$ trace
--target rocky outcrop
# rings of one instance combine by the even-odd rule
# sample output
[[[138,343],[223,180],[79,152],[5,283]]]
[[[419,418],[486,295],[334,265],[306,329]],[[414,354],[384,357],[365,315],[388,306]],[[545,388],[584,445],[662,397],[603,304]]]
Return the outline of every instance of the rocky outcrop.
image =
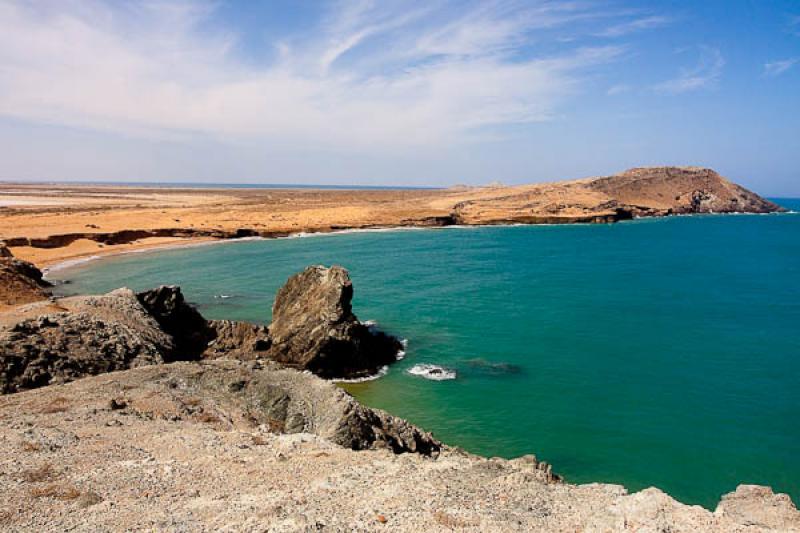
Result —
[[[124,369],[146,364],[219,358],[250,360],[268,358],[297,369],[309,370],[323,377],[352,377],[374,374],[384,365],[394,361],[401,346],[398,341],[359,322],[351,310],[352,286],[347,271],[340,267],[311,267],[289,280],[277,295],[274,310],[275,321],[270,327],[226,320],[207,321],[184,297],[179,287],[163,286],[136,294],[127,289],[119,289],[103,296],[78,296],[59,300],[51,306],[34,304],[25,310],[23,318],[0,327],[0,392],[7,393],[73,380],[84,376]]]
[[[648,167],[631,169],[612,176],[495,189],[491,188],[476,189],[469,198],[454,205],[452,216],[459,224],[492,224],[515,223],[538,224],[581,223],[607,223],[639,217],[700,213],[762,213],[781,212],[783,208],[726,179],[711,169],[696,167]]]
[[[173,339],[173,348],[170,352],[164,354],[165,361],[189,360],[198,359],[202,356],[214,334],[208,326],[206,319],[192,306],[187,303],[179,287],[175,286],[161,286],[154,289],[141,292],[136,295],[138,300],[147,312],[155,319],[162,330]]]
[[[311,266],[290,278],[277,294],[273,308],[273,320],[269,328],[271,344],[268,354],[269,358],[295,368],[307,369],[322,377],[333,378],[351,378],[374,374],[382,367],[396,360],[397,354],[403,347],[398,340],[382,333],[373,331],[353,314],[351,304],[353,289],[348,272],[342,267]]]
[[[46,299],[49,295],[46,289],[51,286],[43,277],[42,272],[31,263],[14,258],[12,253],[4,244],[0,244],[0,305],[16,305]]]
[[[611,177],[594,179],[588,184],[591,190],[600,191],[607,195],[621,207],[638,216],[653,216],[677,214],[706,213],[766,213],[784,211],[783,208],[726,179],[713,170],[699,167],[648,167],[631,169]]]
[[[263,426],[276,433],[312,433],[336,444],[355,450],[382,448],[389,449],[396,453],[415,452],[427,455],[438,453],[442,445],[428,433],[405,421],[381,411],[365,407],[340,388],[309,374],[282,368],[271,362],[245,362],[230,360],[204,362],[197,367],[183,364],[169,367],[164,377],[156,379],[154,383],[174,383],[173,392],[193,397],[213,399],[215,413],[225,413],[225,419],[232,420],[242,419],[255,426]]]
[[[154,320],[138,302],[133,292],[127,289],[120,289],[103,296],[82,298],[72,302],[70,311],[46,314],[33,318],[27,318],[11,325],[0,327],[0,392],[7,393],[70,381],[85,376],[163,362],[165,353],[172,353],[174,346],[171,337],[162,331]]]

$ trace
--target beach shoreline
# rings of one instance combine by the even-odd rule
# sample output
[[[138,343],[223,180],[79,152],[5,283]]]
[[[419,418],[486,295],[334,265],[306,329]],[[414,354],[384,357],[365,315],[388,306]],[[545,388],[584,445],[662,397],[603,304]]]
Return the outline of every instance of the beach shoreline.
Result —
[[[16,256],[44,268],[55,268],[64,261],[156,248],[246,237],[277,237],[344,231],[519,224],[605,224],[637,218],[710,213],[775,213],[784,209],[736,185],[711,170],[694,167],[657,167],[630,170],[613,176],[517,186],[462,187],[447,189],[189,189],[148,187],[36,184],[27,186],[0,184],[0,209],[0,238]]]

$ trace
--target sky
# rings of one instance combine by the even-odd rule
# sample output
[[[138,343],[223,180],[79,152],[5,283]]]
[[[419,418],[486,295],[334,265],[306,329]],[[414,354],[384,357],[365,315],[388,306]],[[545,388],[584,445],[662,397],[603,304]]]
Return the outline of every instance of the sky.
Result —
[[[610,174],[630,167],[652,165],[697,165],[709,167],[763,195],[800,197],[800,0],[608,1],[582,0],[376,1],[94,0],[0,0],[0,180],[339,184],[429,186],[499,182],[515,184]]]

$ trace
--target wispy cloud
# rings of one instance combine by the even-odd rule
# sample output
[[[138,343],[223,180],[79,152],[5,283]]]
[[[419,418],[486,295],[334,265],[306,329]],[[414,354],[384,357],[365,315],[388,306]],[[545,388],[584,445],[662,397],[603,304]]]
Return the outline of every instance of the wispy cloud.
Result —
[[[713,87],[717,84],[724,68],[725,61],[719,49],[701,45],[698,61],[694,67],[682,69],[677,77],[655,85],[655,90],[659,92],[677,94]]]
[[[765,76],[772,77],[779,76],[787,71],[800,61],[800,57],[795,57],[766,63],[765,62],[763,72]]]
[[[789,18],[789,27],[791,32],[800,37],[800,15],[794,15]]]
[[[633,33],[661,27],[673,22],[671,18],[664,16],[659,16],[653,15],[624,22],[611,26],[596,34],[603,37],[621,37]]]
[[[607,91],[607,95],[613,96],[630,92],[633,88],[627,84],[617,84],[610,87]]]
[[[576,47],[548,55],[522,54],[519,49],[536,30],[562,26],[592,13],[585,6],[570,2],[524,3],[509,1],[467,6],[454,18],[431,7],[409,12],[384,3],[347,3],[320,22],[318,30],[273,44],[281,52],[273,64],[253,65],[237,58],[238,35],[225,29],[209,30],[216,4],[161,0],[141,4],[66,1],[46,7],[26,2],[0,2],[0,114],[28,120],[141,135],[201,135],[227,139],[250,138],[355,148],[442,144],[462,140],[487,126],[548,120],[567,96],[576,91],[584,70],[617,58],[621,47]]]

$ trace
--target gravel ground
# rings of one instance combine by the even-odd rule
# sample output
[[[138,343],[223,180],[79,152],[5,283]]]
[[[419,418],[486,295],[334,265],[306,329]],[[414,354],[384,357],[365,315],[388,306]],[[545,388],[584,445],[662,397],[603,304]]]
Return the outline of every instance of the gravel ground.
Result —
[[[630,495],[620,486],[595,484],[577,486],[554,481],[546,465],[529,456],[515,460],[485,459],[448,447],[431,457],[416,453],[395,454],[387,449],[356,451],[336,445],[314,433],[274,434],[268,424],[255,424],[236,394],[201,388],[207,386],[191,378],[203,370],[240,379],[243,372],[297,374],[288,381],[306,389],[311,384],[317,396],[336,387],[311,375],[232,361],[216,361],[143,367],[0,397],[0,529],[7,531],[110,531],[133,530],[186,531],[587,531],[800,531],[800,515],[787,497],[762,487],[741,486],[736,493],[726,496],[714,514],[699,507],[682,505],[654,488]]]

